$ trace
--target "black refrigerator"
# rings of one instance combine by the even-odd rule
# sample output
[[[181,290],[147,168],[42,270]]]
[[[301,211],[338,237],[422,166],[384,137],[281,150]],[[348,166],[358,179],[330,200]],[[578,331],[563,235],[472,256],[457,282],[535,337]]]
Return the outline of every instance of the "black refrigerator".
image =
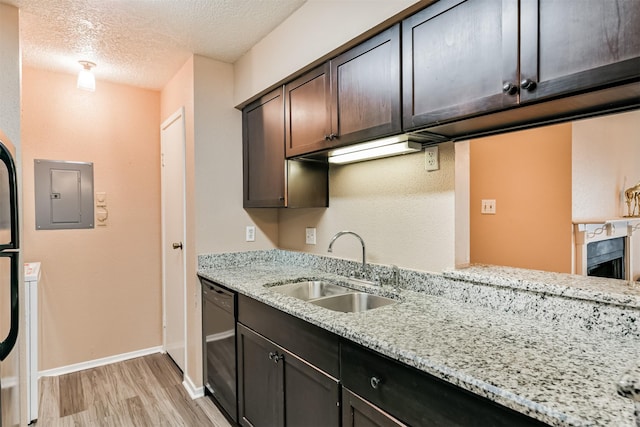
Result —
[[[11,427],[20,424],[20,397],[19,350],[16,344],[18,336],[19,314],[19,276],[20,272],[18,224],[17,187],[15,166],[8,142],[0,140],[0,341],[0,413],[0,427]]]

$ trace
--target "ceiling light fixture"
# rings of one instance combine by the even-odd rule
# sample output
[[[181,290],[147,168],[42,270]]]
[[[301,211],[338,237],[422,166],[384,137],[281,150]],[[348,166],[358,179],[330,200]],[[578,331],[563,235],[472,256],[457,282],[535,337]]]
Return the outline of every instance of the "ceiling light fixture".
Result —
[[[84,67],[80,71],[78,75],[77,84],[77,88],[93,92],[95,91],[95,77],[91,70],[93,68],[97,65],[93,62],[81,60],[83,61],[77,61]]]
[[[354,145],[331,151],[328,158],[329,163],[338,164],[345,164],[404,154],[421,151],[423,146],[421,139],[410,135],[405,134]]]

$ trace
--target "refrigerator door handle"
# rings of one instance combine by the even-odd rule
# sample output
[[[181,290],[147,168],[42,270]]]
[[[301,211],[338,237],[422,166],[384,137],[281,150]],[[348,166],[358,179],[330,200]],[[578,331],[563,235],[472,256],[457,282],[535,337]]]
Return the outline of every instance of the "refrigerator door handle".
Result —
[[[11,250],[19,248],[18,221],[17,188],[16,168],[12,156],[1,140],[0,143],[0,167],[6,168],[6,178],[8,179],[5,190],[8,190],[8,199],[3,199],[1,204],[9,203],[9,210],[7,213],[10,218],[10,241],[6,242],[0,242],[0,251],[7,249]],[[9,218],[3,218],[5,221]]]
[[[11,351],[15,345],[18,336],[19,316],[18,294],[19,290],[18,269],[18,252],[10,252],[6,251],[2,254],[7,254],[11,259],[11,275],[10,294],[11,316],[10,329],[5,339],[0,344],[0,361],[3,361]]]

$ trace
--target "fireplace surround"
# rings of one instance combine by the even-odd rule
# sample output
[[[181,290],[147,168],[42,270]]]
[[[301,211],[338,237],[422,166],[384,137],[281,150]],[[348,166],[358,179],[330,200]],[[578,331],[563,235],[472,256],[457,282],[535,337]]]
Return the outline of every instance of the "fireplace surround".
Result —
[[[574,221],[575,263],[575,274],[628,280],[632,280],[633,267],[632,263],[633,257],[631,256],[633,235],[639,229],[640,220],[625,218],[604,220]]]

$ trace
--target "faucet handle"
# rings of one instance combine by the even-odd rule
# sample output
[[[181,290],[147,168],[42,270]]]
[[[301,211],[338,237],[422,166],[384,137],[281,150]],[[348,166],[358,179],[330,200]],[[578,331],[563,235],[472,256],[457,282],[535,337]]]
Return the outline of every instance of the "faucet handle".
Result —
[[[349,274],[349,277],[359,279],[365,279],[365,275],[364,272],[361,271],[351,270]]]
[[[390,285],[395,290],[399,290],[399,278],[400,274],[399,269],[396,265],[391,265],[390,268],[380,273],[381,284]]]

